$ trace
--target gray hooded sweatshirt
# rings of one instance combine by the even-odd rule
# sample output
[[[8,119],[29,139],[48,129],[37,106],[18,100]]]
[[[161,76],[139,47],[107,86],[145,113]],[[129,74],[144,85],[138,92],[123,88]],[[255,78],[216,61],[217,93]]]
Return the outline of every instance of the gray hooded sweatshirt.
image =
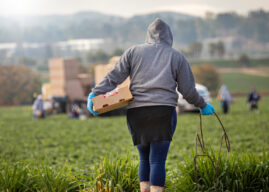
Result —
[[[165,22],[160,19],[157,19],[149,25],[145,44],[135,45],[124,52],[119,61],[115,66],[113,70],[109,72],[99,84],[92,90],[95,95],[103,94],[112,90],[119,84],[120,84],[130,75],[130,90],[134,98],[129,104],[128,108],[147,106],[165,105],[172,106],[177,106],[178,96],[176,89],[179,91],[188,102],[200,108],[205,108],[206,104],[201,96],[196,92],[194,78],[192,72],[188,63],[184,56],[178,51],[172,48],[173,38],[170,28]]]

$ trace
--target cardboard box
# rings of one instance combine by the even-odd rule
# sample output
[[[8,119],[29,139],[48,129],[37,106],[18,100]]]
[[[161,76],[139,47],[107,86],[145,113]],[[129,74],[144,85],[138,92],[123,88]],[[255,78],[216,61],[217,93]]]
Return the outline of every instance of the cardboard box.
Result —
[[[50,85],[51,87],[51,93],[53,97],[65,97],[67,96],[66,91],[66,82],[60,81],[51,81]]]
[[[51,83],[58,82],[60,82],[59,81],[64,83],[67,80],[76,79],[79,72],[79,66],[76,59],[71,59],[57,58],[53,58],[55,59],[50,59],[49,65],[50,75],[50,81]]]
[[[84,96],[84,94],[82,86],[79,80],[77,79],[73,79],[75,80],[68,80],[67,83],[66,89],[66,93],[68,97],[71,101],[79,100],[84,101],[84,100],[86,101],[87,99],[88,98]]]
[[[51,85],[48,83],[44,83],[42,86],[41,93],[42,91],[42,99],[45,100],[50,100],[52,96],[51,89]]]
[[[83,72],[82,74],[78,74],[77,78],[78,78],[83,87],[86,87],[91,86],[93,79],[92,81],[92,76],[89,74],[85,73],[85,75]]]
[[[119,88],[118,91],[110,92],[111,96],[107,96],[107,94],[103,95],[99,95],[93,98],[93,110],[99,113],[100,114],[116,109],[121,108],[128,105],[128,103],[133,97],[130,91],[128,86],[124,86],[126,87]]]

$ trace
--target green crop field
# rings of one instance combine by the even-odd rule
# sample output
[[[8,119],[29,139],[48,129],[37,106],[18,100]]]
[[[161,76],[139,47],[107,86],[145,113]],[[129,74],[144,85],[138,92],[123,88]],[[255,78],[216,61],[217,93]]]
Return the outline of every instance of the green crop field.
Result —
[[[228,60],[221,59],[217,60],[210,60],[190,61],[190,64],[193,65],[199,65],[205,63],[211,64],[212,65],[216,67],[231,68],[235,67],[233,68],[244,67],[236,60]],[[253,67],[269,66],[269,59],[267,58],[263,58],[261,59],[250,59],[250,66]]]
[[[243,74],[237,73],[222,73],[221,75],[221,79],[223,83],[227,85],[228,89],[232,92],[244,92],[248,93],[252,87],[254,87],[259,91],[269,91],[269,77],[256,76],[252,75]]]
[[[121,190],[120,183],[115,191],[134,191],[137,187],[137,171],[138,155],[136,149],[133,145],[127,129],[125,117],[95,117],[83,121],[79,120],[68,119],[66,115],[55,115],[42,120],[32,120],[30,107],[1,107],[0,112],[0,191],[74,191],[78,190],[87,191],[95,187],[96,191],[101,185],[108,186],[106,191],[112,184],[102,177],[110,177],[113,171],[118,170],[117,177],[112,183],[118,181],[126,188]],[[225,127],[230,138],[232,154],[233,158],[243,158],[235,164],[242,167],[240,174],[252,173],[254,177],[259,177],[254,174],[257,170],[262,169],[260,176],[265,184],[269,179],[269,159],[268,155],[269,145],[269,97],[263,97],[260,103],[260,114],[249,112],[246,103],[246,98],[236,98],[228,115],[223,115],[220,110],[220,106],[217,100],[213,103]],[[178,116],[178,125],[171,146],[167,162],[167,181],[168,191],[184,191],[182,178],[191,179],[188,175],[193,173],[193,155],[195,144],[195,133],[199,131],[199,114],[183,114]],[[221,128],[214,116],[203,117],[205,146],[211,146],[212,150],[218,150],[220,138],[222,134]],[[17,190],[22,182],[29,187],[24,190]],[[99,169],[96,168],[107,155],[107,159]],[[135,183],[131,190],[130,185],[125,183],[131,181]],[[183,163],[186,168],[186,172],[179,167]],[[268,190],[269,186],[263,185],[264,191]],[[204,161],[200,161],[200,168],[202,169]],[[188,187],[194,188],[194,184],[189,183]],[[254,167],[244,167],[250,165],[252,161]],[[129,175],[118,176],[124,172]],[[212,184],[210,189],[202,191],[212,191]],[[56,188],[61,186],[68,186],[65,188]],[[239,179],[238,190],[232,191],[240,191]],[[254,156],[244,156],[250,153]],[[226,157],[230,162],[232,158]],[[29,175],[34,176],[29,179]]]

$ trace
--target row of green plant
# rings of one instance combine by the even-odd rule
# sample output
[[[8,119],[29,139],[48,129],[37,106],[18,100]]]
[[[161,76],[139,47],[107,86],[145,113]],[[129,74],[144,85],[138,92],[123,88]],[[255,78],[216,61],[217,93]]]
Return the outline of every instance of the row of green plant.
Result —
[[[97,166],[90,170],[82,170],[78,172],[67,163],[61,168],[41,163],[21,161],[16,163],[11,163],[1,159],[0,166],[0,191],[11,192],[21,192],[32,191],[53,192],[78,191],[111,192],[136,191],[139,189],[138,172],[138,164],[131,160],[128,154],[128,156],[118,158],[116,161],[110,160],[106,158]]]
[[[74,171],[70,165],[66,164],[61,168],[51,167],[42,163],[38,165],[37,163],[23,162],[23,161],[13,164],[7,162],[2,160],[0,166],[0,191],[18,192],[35,191],[54,192],[75,191],[112,192],[132,192],[139,191],[138,168],[138,162],[133,161],[128,156],[120,157],[114,161],[106,158],[97,166],[90,170],[86,170],[78,172]],[[264,152],[263,156],[257,156],[250,154],[239,155],[235,153],[231,154],[227,154],[223,153],[220,159],[218,167],[218,176],[216,181],[216,173],[211,161],[205,157],[199,158],[197,162],[197,180],[194,173],[194,163],[193,158],[188,158],[184,161],[180,162],[175,169],[168,171],[167,176],[167,182],[166,191],[171,192],[189,192],[197,190],[196,181],[198,181],[199,191],[207,192],[216,191],[226,192],[230,191],[237,192],[264,192],[269,191],[269,154]],[[213,162],[217,162],[217,154],[210,152]]]
[[[172,172],[172,179],[170,179],[167,188],[171,191],[185,192],[190,191],[197,191],[198,186],[199,191],[208,192],[230,192],[228,191],[237,192],[264,192],[269,191],[269,157],[268,153],[264,153],[261,157],[250,154],[238,155],[237,153],[227,154],[223,153],[221,157],[217,166],[217,156],[214,152],[210,152],[210,155],[213,160],[215,167],[217,167],[217,177],[216,176],[216,171],[213,167],[212,163],[208,157],[200,157],[196,164],[197,168],[196,179],[194,168],[194,159],[188,159],[178,165],[177,169]],[[198,182],[196,186],[196,181]]]
[[[81,181],[76,177],[71,174],[71,167],[66,165],[59,169],[55,169],[49,166],[44,164],[36,165],[36,163],[33,163],[21,161],[14,164],[4,161],[2,161],[0,167],[1,172],[0,173],[0,191],[12,192],[41,191],[55,192],[66,191],[78,191],[82,185]]]

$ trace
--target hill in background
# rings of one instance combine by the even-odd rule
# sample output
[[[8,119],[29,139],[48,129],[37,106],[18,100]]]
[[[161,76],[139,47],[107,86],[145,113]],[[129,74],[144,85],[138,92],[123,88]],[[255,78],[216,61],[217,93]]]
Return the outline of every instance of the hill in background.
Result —
[[[145,31],[148,25],[157,17],[163,19],[170,25],[174,35],[175,46],[180,47],[195,41],[203,41],[209,38],[213,38],[234,37],[234,47],[240,48],[244,42],[269,43],[269,12],[261,10],[249,12],[248,16],[243,16],[234,12],[222,13],[216,15],[212,14],[207,14],[205,18],[198,17],[174,12],[159,12],[148,14],[134,16],[129,18],[125,18],[118,16],[102,14],[97,12],[82,12],[71,15],[26,16],[18,18],[4,17],[0,17],[0,42],[49,42],[62,41],[70,39],[87,38],[96,38],[111,39],[121,47],[129,46],[130,44],[143,42],[145,38]]]

